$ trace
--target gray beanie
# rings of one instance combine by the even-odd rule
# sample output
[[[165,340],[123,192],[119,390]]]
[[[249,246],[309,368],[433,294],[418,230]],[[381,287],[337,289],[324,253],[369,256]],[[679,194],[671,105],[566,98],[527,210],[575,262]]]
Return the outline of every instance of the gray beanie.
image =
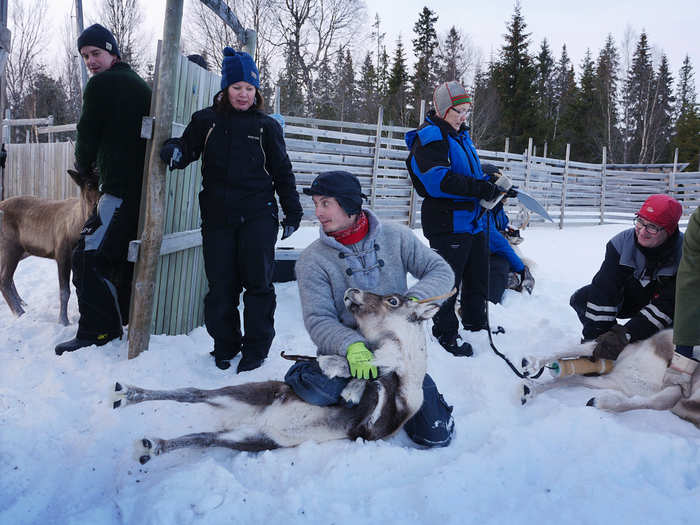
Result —
[[[450,81],[440,84],[435,88],[433,96],[433,105],[436,112],[439,117],[444,119],[450,108],[459,105],[472,102],[472,97],[458,81]]]

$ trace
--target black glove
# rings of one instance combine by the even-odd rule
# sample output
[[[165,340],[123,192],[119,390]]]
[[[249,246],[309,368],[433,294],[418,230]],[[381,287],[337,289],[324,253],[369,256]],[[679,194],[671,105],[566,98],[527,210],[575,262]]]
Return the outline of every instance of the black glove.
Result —
[[[517,189],[515,186],[512,186],[511,188],[506,191],[505,196],[507,198],[513,198],[517,197],[518,194]]]
[[[288,225],[284,226],[283,224],[282,229],[283,227],[283,233],[281,239],[282,240],[283,240],[291,236],[297,229],[297,228],[292,225]]]
[[[609,331],[602,334],[595,339],[596,343],[592,356],[596,359],[606,359],[615,360],[624,348],[630,342],[630,337],[624,326],[615,324]]]
[[[283,231],[282,235],[281,240],[283,240],[291,236],[299,227],[301,221],[289,221],[285,218],[286,219],[281,222],[281,226]]]
[[[179,147],[174,143],[170,142],[166,142],[162,147],[160,151],[160,157],[170,168],[172,170],[179,166],[182,158],[182,153]]]
[[[500,191],[498,187],[494,184],[485,180],[477,180],[475,181],[477,192],[477,197],[486,201],[490,201],[494,199],[499,195]]]

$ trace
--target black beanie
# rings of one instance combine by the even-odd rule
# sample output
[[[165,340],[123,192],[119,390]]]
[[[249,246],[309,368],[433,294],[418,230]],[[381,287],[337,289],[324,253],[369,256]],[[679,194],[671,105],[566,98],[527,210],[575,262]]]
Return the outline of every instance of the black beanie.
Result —
[[[335,198],[339,204],[348,215],[360,214],[362,203],[362,199],[367,197],[361,191],[361,186],[359,181],[356,176],[346,171],[336,170],[338,171],[330,171],[319,174],[314,180],[309,188],[304,188],[303,193],[307,195],[321,195]]]
[[[121,58],[116,40],[111,32],[100,24],[93,24],[93,25],[85,29],[77,39],[78,52],[85,46],[94,46],[103,49],[119,58]]]

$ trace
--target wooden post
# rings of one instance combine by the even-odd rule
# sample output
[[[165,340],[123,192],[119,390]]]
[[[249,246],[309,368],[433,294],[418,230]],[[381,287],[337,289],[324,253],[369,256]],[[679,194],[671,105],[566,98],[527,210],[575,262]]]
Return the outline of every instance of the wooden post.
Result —
[[[509,137],[505,137],[504,156],[504,167],[503,172],[505,175],[507,168],[508,164],[509,150]]]
[[[279,114],[281,114],[281,107],[280,96],[281,92],[278,84],[275,88],[275,96],[274,109],[274,113]]]
[[[162,51],[155,98],[155,121],[149,146],[151,151],[144,189],[146,193],[144,225],[139,258],[136,264],[132,292],[134,297],[129,326],[129,359],[135,358],[148,347],[153,316],[155,281],[156,270],[163,236],[164,218],[166,165],[159,159],[158,150],[163,142],[171,136],[174,111],[174,94],[183,10],[183,0],[167,0],[165,14]]]
[[[570,154],[570,144],[567,144],[566,150],[565,163],[563,175],[562,186],[561,201],[560,208],[559,229],[563,229],[565,212],[566,206],[567,186],[568,178],[569,162]]]
[[[669,194],[671,197],[675,197],[675,187],[676,185],[675,180],[675,176],[677,172],[678,157],[679,153],[679,149],[675,147],[673,166],[673,168],[668,180],[669,182]]]
[[[375,201],[377,176],[379,157],[381,145],[381,139],[383,120],[383,107],[379,105],[378,111],[377,126],[375,142],[375,148],[373,161],[372,174],[370,197],[370,208],[374,210]]]
[[[257,40],[257,35],[255,31],[251,29],[245,29],[245,42],[243,46],[242,50],[248,53],[255,60],[257,60],[256,54]]]
[[[525,170],[525,176],[524,189],[526,190],[528,189],[531,171],[531,161],[533,146],[533,139],[530,137],[528,141],[528,146],[526,154],[526,158],[524,159],[526,163]]]
[[[416,220],[417,194],[413,185],[410,180],[410,175],[409,178],[409,184],[411,184],[410,204],[409,211],[408,223],[410,228],[415,228]],[[425,117],[425,113],[426,101],[421,99],[420,113],[419,118],[419,127],[423,122]]]
[[[76,40],[80,36],[84,29],[83,22],[82,0],[75,0],[76,18],[76,32],[77,30]],[[87,70],[84,61],[80,56],[77,57],[81,71],[81,83],[82,87],[81,94],[88,80]]]
[[[601,182],[600,205],[600,211],[599,224],[604,224],[605,209],[606,193],[606,175],[607,153],[607,149],[604,145],[602,152],[601,175]]]

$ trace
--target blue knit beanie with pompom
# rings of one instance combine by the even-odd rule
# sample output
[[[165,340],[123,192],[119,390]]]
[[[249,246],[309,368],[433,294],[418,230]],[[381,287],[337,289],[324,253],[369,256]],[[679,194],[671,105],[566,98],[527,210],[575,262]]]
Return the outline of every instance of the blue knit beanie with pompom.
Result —
[[[223,56],[221,74],[221,89],[223,90],[232,84],[243,80],[259,89],[259,72],[253,59],[247,52],[237,52],[228,46],[223,49]]]

